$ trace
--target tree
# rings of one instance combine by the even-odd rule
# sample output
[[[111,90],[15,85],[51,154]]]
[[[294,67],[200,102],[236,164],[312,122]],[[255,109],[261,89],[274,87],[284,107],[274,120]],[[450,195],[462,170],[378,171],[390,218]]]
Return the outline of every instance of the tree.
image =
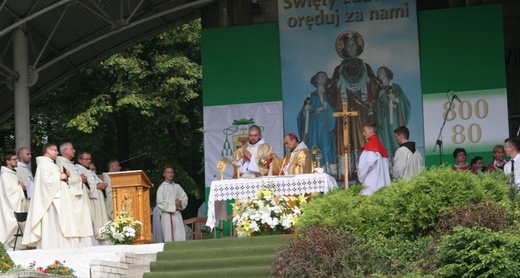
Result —
[[[136,45],[125,51],[112,56],[95,66],[86,70],[52,92],[32,103],[31,112],[31,136],[33,155],[37,156],[44,143],[49,142],[60,144],[67,141],[73,142],[77,151],[87,150],[92,153],[94,161],[100,170],[106,170],[106,162],[115,158],[120,159],[123,168],[144,170],[156,186],[152,190],[152,203],[154,203],[156,187],[163,181],[162,172],[165,165],[172,165],[175,170],[175,180],[182,185],[187,193],[199,201],[190,203],[189,210],[196,211],[204,195],[202,111],[202,82],[200,39],[200,20],[196,20]],[[6,123],[0,132],[7,134],[12,124]]]

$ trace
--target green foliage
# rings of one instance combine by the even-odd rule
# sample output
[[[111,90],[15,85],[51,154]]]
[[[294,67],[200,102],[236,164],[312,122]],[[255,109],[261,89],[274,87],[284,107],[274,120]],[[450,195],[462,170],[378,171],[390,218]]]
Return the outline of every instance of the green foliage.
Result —
[[[350,233],[335,231],[329,228],[323,228],[319,226],[315,226],[300,231],[298,235],[293,237],[289,241],[289,248],[278,251],[277,258],[273,263],[271,269],[272,276],[279,277],[367,277],[364,269],[348,269],[348,266],[358,266],[363,267],[365,258],[370,255],[363,245],[359,244],[361,240]]]
[[[272,263],[271,274],[275,277],[400,277],[425,277],[436,269],[436,256],[434,239],[430,237],[417,240],[410,240],[396,237],[387,239],[382,237],[377,240],[367,240],[356,236],[351,232],[339,231],[317,225],[309,228],[305,228],[289,240],[288,248],[277,251],[277,259]]]
[[[424,171],[408,181],[399,180],[369,196],[360,196],[360,187],[355,186],[347,190],[337,190],[317,198],[304,207],[305,212],[298,222],[298,236],[291,241],[288,249],[280,251],[277,259],[272,266],[272,274],[276,277],[383,277],[387,278],[416,277],[519,277],[520,261],[518,223],[518,203],[516,199],[511,200],[508,195],[508,178],[503,172],[485,173],[477,175],[464,171],[454,171],[447,167],[437,167]]]
[[[479,203],[477,204],[469,204],[465,207],[459,206],[454,207],[443,216],[440,219],[438,225],[435,229],[435,233],[440,236],[453,233],[453,229],[458,226],[472,228],[472,227],[481,228],[487,228],[493,231],[512,230],[516,229],[519,218],[518,212],[501,204],[491,203]]]
[[[325,195],[319,195],[314,199],[303,207],[305,212],[296,224],[297,228],[311,227],[318,224],[327,227],[333,227],[339,230],[355,230],[356,224],[364,221],[358,217],[358,214],[353,214],[352,212],[362,205],[366,198],[360,195],[354,190],[344,190],[338,189],[332,191]]]
[[[15,264],[7,253],[3,244],[1,242],[0,244],[0,273],[10,272],[15,266]]]
[[[369,196],[359,196],[359,188],[338,191],[325,195],[310,203],[305,207],[306,213],[300,218],[299,227],[308,227],[318,224],[343,230],[348,229],[357,235],[370,238],[380,236],[390,237],[395,235],[413,238],[432,233],[441,216],[445,215],[453,206],[465,206],[469,204],[486,202],[491,203],[501,203],[508,207],[512,205],[507,196],[507,176],[500,172],[477,175],[464,171],[454,171],[447,167],[434,167],[417,175],[410,180],[399,180]]]
[[[437,277],[520,277],[520,241],[518,233],[515,234],[502,232],[494,232],[485,228],[473,229],[461,227],[455,229],[455,234],[443,237],[439,249],[439,260],[441,265],[436,274]]]
[[[366,262],[368,265],[377,266],[370,272],[374,277],[379,277],[377,274],[381,275],[380,277],[419,277],[433,273],[437,268],[437,251],[436,253],[437,243],[433,237],[426,237],[418,238],[413,240],[403,237],[396,236],[388,238],[380,237],[368,240],[365,243],[371,254],[370,261]]]
[[[92,153],[93,161],[97,166],[99,172],[107,170],[106,163],[113,159],[125,160],[135,158],[121,164],[123,169],[143,169],[155,186],[151,191],[152,205],[154,204],[156,189],[163,179],[163,167],[168,164],[174,167],[176,180],[190,196],[190,204],[185,215],[195,214],[204,196],[203,150],[202,81],[200,37],[201,25],[197,20],[166,32],[117,54],[111,56],[97,65],[87,69],[48,94],[31,103],[31,146],[33,157],[39,156],[41,148],[47,142],[60,143],[71,141],[77,151],[88,151]],[[14,134],[14,119],[0,126],[1,134]],[[14,137],[5,137],[7,146],[14,150]]]

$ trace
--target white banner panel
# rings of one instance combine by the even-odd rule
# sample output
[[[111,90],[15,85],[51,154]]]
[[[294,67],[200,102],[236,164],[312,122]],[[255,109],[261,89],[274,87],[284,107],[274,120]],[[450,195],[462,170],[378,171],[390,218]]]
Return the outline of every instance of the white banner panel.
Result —
[[[267,102],[246,104],[215,106],[208,106],[204,107],[204,141],[205,163],[205,177],[206,187],[210,186],[212,180],[216,179],[220,179],[220,173],[216,167],[217,163],[223,156],[231,160],[234,151],[247,142],[249,126],[255,124],[261,127],[262,131],[262,136],[267,143],[273,147],[275,152],[279,157],[283,157],[284,153],[283,144],[283,105],[281,101],[275,102]],[[233,170],[232,165],[228,164],[224,173],[224,177],[228,179],[232,178]]]
[[[425,131],[426,155],[438,155],[438,146],[434,153],[433,151],[440,133],[443,147],[443,154],[451,154],[455,148],[465,148],[468,153],[486,151],[491,151],[496,144],[503,144],[509,133],[508,127],[507,94],[505,89],[492,89],[488,90],[453,92],[461,99],[461,103],[455,99],[450,109],[449,102],[452,96],[448,93],[428,94],[423,95],[424,115],[425,126],[429,126]],[[446,118],[446,123],[441,131],[444,118]]]

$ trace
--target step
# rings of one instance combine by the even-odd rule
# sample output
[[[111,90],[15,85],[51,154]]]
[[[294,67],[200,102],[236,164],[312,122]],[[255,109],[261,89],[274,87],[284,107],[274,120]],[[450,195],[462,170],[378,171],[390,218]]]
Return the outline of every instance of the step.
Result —
[[[128,278],[139,278],[143,277],[144,273],[150,272],[150,266],[148,265],[129,265],[128,272],[128,274],[123,277]]]
[[[198,278],[202,277],[221,278],[250,278],[263,277],[261,278],[269,277],[270,273],[270,268],[263,266],[259,266],[255,267],[236,267],[224,269],[217,271],[211,269],[209,270],[202,269],[198,270],[175,272],[150,272],[143,275],[144,278]]]
[[[178,242],[169,242],[164,244],[164,251],[173,250],[182,250],[198,248],[210,249],[215,247],[220,248],[223,246],[241,246],[246,245],[251,246],[260,245],[271,244],[275,242],[282,243],[287,241],[292,235],[273,235],[271,236],[243,237],[244,238],[223,238],[217,239],[195,240],[186,241]]]
[[[187,270],[204,268],[206,270],[220,271],[223,268],[228,268],[234,266],[246,267],[263,266],[269,269],[269,267],[276,257],[273,251],[270,255],[245,255],[237,257],[229,257],[198,260],[194,258],[190,260],[168,261],[158,261],[150,263],[150,269],[152,272],[159,271],[159,272],[168,271],[176,272],[181,271],[187,271]]]
[[[227,246],[219,248],[215,247],[210,249],[204,249],[178,250],[174,250],[164,251],[157,254],[157,259],[153,261],[173,260],[171,261],[180,260],[185,260],[188,258],[192,258],[203,259],[220,257],[225,256],[230,256],[230,257],[243,255],[244,254],[248,254],[253,252],[257,255],[269,254],[273,254],[275,250],[286,245],[282,243],[273,244],[260,246],[237,246],[227,247]]]

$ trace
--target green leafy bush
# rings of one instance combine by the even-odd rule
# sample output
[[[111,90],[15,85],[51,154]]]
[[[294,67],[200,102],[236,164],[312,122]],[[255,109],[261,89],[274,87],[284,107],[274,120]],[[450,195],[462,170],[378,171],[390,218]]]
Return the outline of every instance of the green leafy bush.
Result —
[[[437,269],[437,250],[438,244],[434,237],[424,237],[413,240],[397,236],[386,238],[381,236],[367,241],[366,244],[370,251],[371,256],[370,260],[364,263],[378,267],[369,272],[373,275],[378,273],[382,277],[422,277],[434,273]]]
[[[361,265],[365,258],[370,253],[364,250],[359,238],[355,237],[352,233],[335,231],[329,228],[323,228],[320,226],[313,226],[313,227],[301,230],[297,235],[292,237],[289,241],[287,249],[283,249],[277,252],[277,258],[273,263],[271,269],[271,276],[277,277],[366,277],[360,268],[355,272],[348,271],[346,267],[350,265],[356,266]]]
[[[454,207],[480,203],[501,203],[508,207],[512,205],[508,197],[507,176],[500,172],[482,174],[478,176],[466,171],[454,171],[449,167],[442,166],[433,168],[422,172],[409,180],[399,180],[369,196],[359,196],[359,187],[347,190],[339,190],[323,196],[309,203],[305,208],[305,213],[301,217],[297,225],[301,227],[309,227],[318,224],[342,230],[349,230],[360,236],[371,238],[381,235],[388,238],[395,235],[415,238],[432,233],[437,226],[440,218]]]
[[[1,242],[0,245],[0,273],[10,272],[15,265],[14,264],[10,257],[7,253],[3,244]]]
[[[437,270],[436,277],[507,277],[509,278],[520,277],[520,236],[517,234],[502,232],[495,232],[485,228],[474,228],[456,227],[454,235],[448,235],[442,238],[439,248],[439,256],[440,268]]]
[[[387,278],[418,277],[520,277],[520,261],[518,223],[519,193],[511,198],[508,177],[501,172],[474,174],[464,171],[454,171],[449,167],[441,166],[422,172],[410,180],[399,180],[369,196],[359,195],[361,186],[354,186],[347,190],[337,190],[319,197],[304,206],[305,211],[297,224],[299,235],[292,239],[288,249],[280,251],[272,269],[272,275],[276,277],[383,277]],[[470,229],[461,227],[475,227]]]
[[[396,237],[387,239],[383,238],[376,240],[367,240],[356,236],[350,232],[344,232],[322,227],[317,225],[300,231],[297,236],[292,237],[289,241],[288,248],[279,250],[277,254],[277,258],[273,263],[271,269],[271,275],[275,277],[393,277],[425,277],[436,271],[436,243],[431,237],[414,240],[410,240]]]
[[[453,229],[456,227],[481,228],[488,228],[493,231],[511,230],[516,228],[516,223],[518,223],[518,213],[511,209],[501,204],[491,203],[479,203],[477,204],[470,204],[465,207],[461,206],[455,206],[443,216],[440,219],[438,225],[435,230],[435,233],[439,236],[453,233]]]

